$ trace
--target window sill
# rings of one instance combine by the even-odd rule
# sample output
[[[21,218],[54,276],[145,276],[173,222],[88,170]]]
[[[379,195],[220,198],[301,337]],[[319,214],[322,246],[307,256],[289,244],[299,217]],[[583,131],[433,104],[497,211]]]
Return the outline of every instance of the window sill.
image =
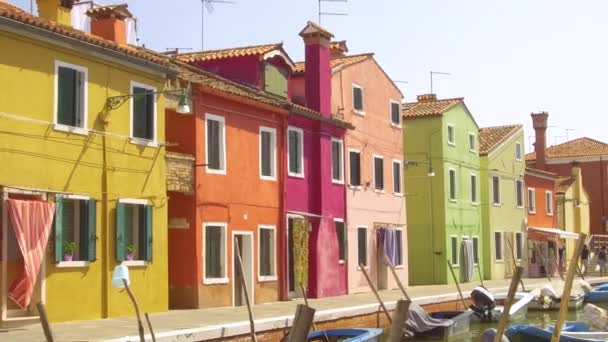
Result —
[[[88,136],[89,132],[88,129],[84,128],[65,125],[60,124],[56,123],[54,126],[54,130],[59,131],[76,134],[86,136]]]
[[[502,204],[493,203],[492,206],[495,207],[502,207]]]
[[[452,203],[457,203],[457,200],[455,199],[451,199],[451,197],[448,201]]]
[[[226,175],[226,170],[224,169],[210,169],[208,166],[206,169],[206,174],[213,174],[222,175]]]
[[[343,185],[344,185],[344,181],[338,180],[336,180],[332,179],[332,184]]]
[[[62,261],[57,264],[56,265],[57,268],[78,268],[87,267],[89,266],[89,262],[87,261]]]
[[[345,260],[339,260],[339,264],[341,265],[345,264]]]
[[[203,284],[207,285],[224,284],[228,284],[229,282],[229,278],[207,278],[203,279]]]
[[[371,268],[368,266],[364,266],[365,271],[366,270],[368,270]],[[357,266],[357,270],[360,271],[361,271],[361,267],[359,266]]]
[[[147,147],[151,147],[155,148],[159,147],[159,146],[158,142],[151,140],[144,139],[140,138],[132,137],[131,138],[130,142],[133,144]]]
[[[265,176],[261,175],[260,178],[261,180],[270,181],[276,181],[277,179],[276,177],[272,176]]]
[[[504,264],[504,260],[495,260],[495,263],[500,264]]]
[[[529,214],[535,215],[536,213],[536,211],[528,211],[528,215]]]
[[[358,185],[348,185],[349,190],[350,189],[357,190],[361,190],[362,188],[362,186]]]
[[[259,276],[258,278],[258,282],[274,282],[278,280],[277,276]]]
[[[517,209],[523,209],[526,207],[520,206],[516,206]]]
[[[361,116],[365,116],[366,115],[364,111],[360,110],[353,109],[352,111],[353,113]]]
[[[401,129],[402,127],[402,125],[400,124],[396,124],[391,122],[391,126],[392,128]]]
[[[522,162],[522,159],[521,158],[519,159],[516,158],[515,161],[518,162]]]
[[[452,268],[458,268],[461,266],[458,264],[452,264]]]
[[[304,179],[304,174],[292,173],[288,173],[289,178],[290,177]]]
[[[454,147],[456,146],[455,142],[449,142],[448,140],[447,145]]]
[[[383,194],[384,193],[386,192],[382,189],[374,189],[374,192]]]
[[[404,194],[402,193],[398,193],[394,192],[393,195],[397,197],[404,197]]]
[[[140,260],[125,260],[120,264],[129,267],[146,267],[150,264],[149,263],[148,261]]]
[[[394,268],[397,269],[403,269],[406,267],[403,265],[395,265]]]
[[[548,213],[545,215],[549,216],[553,216],[553,213]]]
[[[473,206],[477,206],[476,207],[480,204],[477,202],[471,202],[472,207]]]
[[[469,152],[472,153],[477,153],[477,151],[475,150],[470,149]]]

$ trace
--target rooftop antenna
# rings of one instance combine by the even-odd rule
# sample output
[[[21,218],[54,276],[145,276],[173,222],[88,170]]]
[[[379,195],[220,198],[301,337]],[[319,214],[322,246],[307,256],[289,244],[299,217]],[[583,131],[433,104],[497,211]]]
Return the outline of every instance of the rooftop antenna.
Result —
[[[193,50],[193,48],[184,48],[176,47],[172,47],[170,48],[166,48],[166,51],[162,53],[164,54],[171,55],[175,54],[175,55],[179,54],[180,50],[184,51],[185,50]]]
[[[323,12],[322,9],[322,3],[325,2],[329,2],[338,3],[338,2],[342,3],[346,3],[349,1],[347,0],[318,0],[318,21],[320,26],[321,24],[322,15],[337,16],[345,16],[349,15],[347,13],[329,12]]]
[[[571,131],[575,131],[575,129],[567,128],[565,129],[566,137],[566,141],[570,141],[569,138],[569,132]]]
[[[214,9],[214,4],[236,4],[236,1],[226,0],[201,0],[202,7],[201,18],[201,51],[205,50],[204,49],[204,14],[206,9],[209,14],[211,14],[214,12],[215,8]]]
[[[554,136],[554,145],[557,145],[557,139],[560,138],[566,138],[568,137],[563,135],[561,136]]]
[[[430,71],[430,93],[433,94],[433,76],[436,75],[442,75],[451,76],[451,74],[447,72],[444,72]]]

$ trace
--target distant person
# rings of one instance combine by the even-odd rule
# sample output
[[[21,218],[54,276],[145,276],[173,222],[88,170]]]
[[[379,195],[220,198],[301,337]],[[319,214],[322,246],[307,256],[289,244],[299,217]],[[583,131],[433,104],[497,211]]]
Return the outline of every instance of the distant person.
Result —
[[[590,252],[587,245],[585,244],[581,253],[581,257],[582,271],[585,276],[587,273],[588,268],[588,264],[589,256]]]
[[[606,275],[607,267],[607,258],[606,247],[602,246],[598,254],[598,263],[600,267],[600,276],[604,276]]]
[[[564,244],[560,244],[559,249],[558,247],[559,263],[559,267],[561,272],[564,272],[565,264],[565,248]]]

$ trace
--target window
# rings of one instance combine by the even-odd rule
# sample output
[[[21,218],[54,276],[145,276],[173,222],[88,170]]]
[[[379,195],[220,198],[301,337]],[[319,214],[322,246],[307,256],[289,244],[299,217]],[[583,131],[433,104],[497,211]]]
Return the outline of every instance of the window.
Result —
[[[475,204],[476,203],[478,202],[477,193],[477,176],[473,174],[470,176],[471,188],[471,202]]]
[[[357,231],[358,233],[358,264],[360,265],[367,266],[367,228],[365,227],[358,227]]]
[[[338,183],[343,183],[343,141],[341,140],[332,138],[332,181]]]
[[[343,220],[341,219],[334,219],[335,226],[337,235],[339,251],[339,260],[341,263],[345,262],[347,255],[346,257],[347,245],[347,238],[345,225]]]
[[[379,156],[373,156],[374,163],[373,168],[374,166],[374,179],[375,189],[380,191],[384,189],[383,168],[383,157]]]
[[[396,246],[395,244],[396,263],[397,264],[393,266],[399,266],[403,265],[403,232],[400,228],[395,230],[395,234]]]
[[[203,282],[206,284],[221,283],[228,283],[226,264],[226,237],[227,223],[215,223],[207,222],[203,223],[204,247],[204,268],[203,272],[204,278]]]
[[[522,147],[521,143],[517,142],[515,145],[515,157],[517,161],[521,161],[522,159]]]
[[[353,88],[353,107],[354,111],[359,112],[363,112],[363,90],[360,86],[356,85],[353,85],[352,90]]]
[[[523,233],[519,232],[517,232],[515,233],[516,243],[516,258],[517,260],[521,260],[522,259],[523,251]]]
[[[455,128],[453,125],[449,124],[447,126],[447,141],[449,145],[455,145]]]
[[[258,239],[259,245],[258,251],[259,255],[259,277],[261,281],[268,280],[276,280],[276,262],[275,258],[276,252],[276,243],[275,226],[260,226]]]
[[[210,114],[206,114],[205,119],[206,117],[206,155],[207,173],[222,174],[226,174],[226,147],[225,124],[225,117]]]
[[[470,152],[476,152],[476,135],[472,133],[469,133],[469,137],[468,135],[469,141],[469,148]]]
[[[154,93],[156,92],[156,88],[133,82],[131,84],[131,93],[133,96],[131,99],[131,134],[132,138],[154,141],[156,140],[156,101]]]
[[[531,188],[528,188],[528,209],[529,213],[536,213],[536,206],[535,189]]]
[[[449,199],[452,200],[456,200],[456,172],[454,169],[450,169],[449,172]]]
[[[391,118],[391,125],[396,127],[400,127],[401,125],[401,106],[399,102],[392,101],[390,102]]]
[[[350,184],[353,186],[361,186],[361,177],[360,152],[353,150],[349,150],[349,162]]]
[[[503,261],[503,237],[502,232],[495,232],[494,235],[495,258],[495,261]]]
[[[545,195],[546,205],[546,211],[547,215],[553,215],[553,203],[552,192],[550,191],[546,191]]]
[[[273,128],[264,127],[260,127],[260,175],[261,179],[272,180],[276,180],[276,130]]]
[[[459,262],[458,257],[458,237],[456,236],[452,236],[450,237],[451,247],[451,257],[450,261],[453,266],[457,266]]]
[[[55,203],[55,219],[54,223],[55,233],[55,260],[57,264],[63,261],[89,261],[91,262],[96,260],[96,201],[82,196],[58,196]]]
[[[116,245],[117,261],[127,260],[152,261],[153,221],[153,207],[145,200],[136,199],[132,200],[124,199],[120,199],[116,209],[117,231],[117,241]]]
[[[304,163],[303,154],[303,130],[298,128],[288,127],[288,162],[289,170],[288,174],[291,176],[304,177],[303,161]]]
[[[392,164],[393,168],[393,193],[398,194],[402,193],[401,185],[402,181],[401,172],[402,167],[401,165],[401,161],[393,160]]]
[[[523,194],[524,189],[523,184],[523,180],[519,179],[517,179],[516,181],[515,179],[516,193],[516,205],[519,209],[524,207],[524,192]]]
[[[76,128],[86,129],[87,125],[87,85],[88,69],[57,61],[55,63],[56,85],[56,108],[55,121],[59,128],[64,127],[69,130]]]
[[[475,236],[473,238],[472,236],[473,245],[474,263],[477,264],[479,263],[479,238]]]
[[[500,177],[498,176],[492,176],[492,194],[493,198],[492,203],[495,205],[500,205],[501,203],[500,182]]]

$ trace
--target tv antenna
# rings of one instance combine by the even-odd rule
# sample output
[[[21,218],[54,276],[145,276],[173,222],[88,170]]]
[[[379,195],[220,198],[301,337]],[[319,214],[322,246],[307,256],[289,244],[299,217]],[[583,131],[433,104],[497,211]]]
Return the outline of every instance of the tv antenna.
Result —
[[[567,128],[565,130],[566,141],[569,141],[569,132],[571,131],[575,131],[575,129]]]
[[[318,22],[320,26],[321,24],[321,20],[323,15],[334,16],[345,16],[349,15],[347,13],[331,12],[326,12],[322,11],[322,4],[323,2],[342,3],[346,3],[349,1],[347,0],[318,0]]]
[[[236,1],[226,0],[201,0],[202,9],[201,14],[201,51],[205,50],[204,49],[204,14],[206,9],[209,14],[211,14],[215,11],[214,5],[217,4],[236,4]]]
[[[446,72],[444,72],[430,71],[430,93],[433,94],[433,76],[436,75],[442,75],[451,76],[451,74]]]
[[[184,48],[176,47],[172,47],[170,48],[166,48],[166,52],[162,52],[162,54],[172,55],[176,54],[175,55],[179,54],[180,50],[182,51],[187,50],[193,50],[193,48]]]

